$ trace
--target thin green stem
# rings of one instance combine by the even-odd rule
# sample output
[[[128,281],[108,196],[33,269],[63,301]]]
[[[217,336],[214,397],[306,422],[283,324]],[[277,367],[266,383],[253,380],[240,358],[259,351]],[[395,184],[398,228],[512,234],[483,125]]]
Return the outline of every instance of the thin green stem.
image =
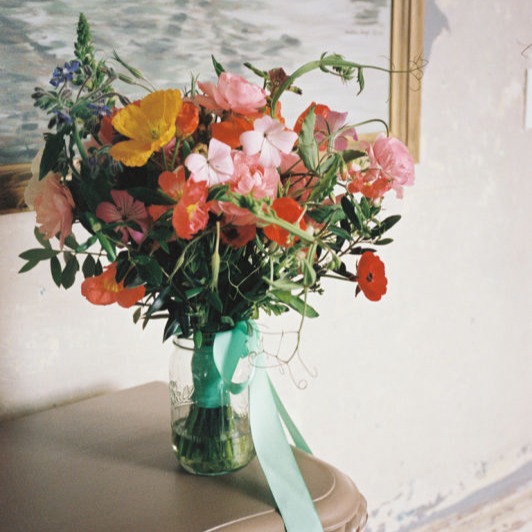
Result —
[[[324,70],[328,67],[337,68],[344,68],[361,70],[362,69],[370,69],[382,71],[388,73],[392,72],[389,69],[382,67],[361,64],[348,61],[337,55],[333,55],[329,56],[325,56],[319,59],[307,63],[295,71],[278,87],[273,95],[271,103],[271,115],[275,116],[276,103],[284,92],[300,77],[314,70],[320,69]]]
[[[84,162],[87,162],[88,159],[87,154],[84,147],[75,123],[75,121],[72,126],[72,136],[75,143],[77,147],[81,157]]]

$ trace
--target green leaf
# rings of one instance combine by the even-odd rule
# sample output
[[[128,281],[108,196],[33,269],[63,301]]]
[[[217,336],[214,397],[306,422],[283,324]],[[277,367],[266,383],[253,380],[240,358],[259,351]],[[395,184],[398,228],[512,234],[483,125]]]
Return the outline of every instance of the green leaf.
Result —
[[[345,240],[352,241],[353,239],[352,235],[347,231],[339,227],[333,226],[329,226],[328,229],[330,232],[339,237],[344,239]]]
[[[308,262],[308,260],[301,260],[301,266],[303,273],[304,285],[309,287],[314,285],[316,282],[316,273],[311,263]]]
[[[50,267],[52,278],[55,284],[59,287],[61,286],[62,276],[62,268],[59,260],[57,256],[50,258]]]
[[[359,90],[357,94],[358,96],[364,89],[365,85],[365,81],[363,72],[363,68],[359,67],[358,69],[357,76],[357,81],[359,86]]]
[[[387,245],[393,242],[393,239],[391,238],[383,238],[385,239],[381,239],[374,242],[373,241],[374,245],[382,246]]]
[[[341,199],[341,205],[344,212],[347,217],[358,231],[362,230],[362,225],[360,220],[357,215],[354,205],[346,194]]]
[[[219,77],[221,73],[225,72],[225,70],[223,66],[215,59],[214,55],[211,55],[212,62],[216,73],[218,77]]]
[[[376,238],[382,235],[397,223],[401,219],[401,215],[393,215],[388,217],[380,223],[374,227],[371,231],[371,238]]]
[[[142,307],[138,307],[135,311],[133,315],[133,321],[135,324],[138,323],[142,313]]]
[[[385,229],[381,232],[383,233],[391,228],[400,221],[401,217],[401,215],[393,215],[388,217],[381,222],[380,226],[384,228]]]
[[[209,301],[214,309],[220,313],[224,312],[223,311],[223,303],[218,293],[219,292],[209,291],[206,294]]]
[[[102,234],[98,234],[97,237],[102,247],[106,252],[108,258],[110,262],[114,262],[116,258],[116,250],[115,246],[106,236]]]
[[[351,149],[349,149],[342,152],[342,157],[345,163],[348,163],[359,158],[367,155],[365,152]]]
[[[229,316],[222,316],[220,320],[221,323],[228,325],[231,329],[235,327],[235,323],[233,319]]]
[[[277,298],[277,299],[302,315],[312,318],[318,316],[317,311],[312,307],[304,302],[303,300],[296,296],[294,296],[289,292],[276,290],[271,292],[273,296]]]
[[[173,317],[170,317],[167,321],[165,327],[164,326],[163,341],[164,341],[180,333],[181,329],[179,321]]]
[[[163,276],[161,267],[158,262],[154,259],[150,257],[145,257],[149,260],[145,261],[140,261],[144,263],[139,263],[135,262],[137,271],[141,278],[148,283],[154,286],[160,286]]]
[[[34,229],[34,233],[35,237],[37,240],[44,248],[49,249],[51,248],[51,244],[49,240],[44,237],[44,236],[36,226]]]
[[[159,310],[163,309],[166,303],[168,295],[171,289],[170,285],[163,288],[148,309],[145,316],[149,317]]]
[[[136,199],[141,201],[146,204],[163,205],[175,205],[175,200],[163,192],[158,190],[151,189],[146,187],[132,187],[128,188],[128,192]]]
[[[308,212],[309,216],[319,223],[335,224],[339,222],[346,217],[341,206],[335,204],[333,205],[321,205],[315,208],[313,208]]]
[[[24,273],[34,268],[39,262],[40,261],[28,261],[22,266],[18,273]]]
[[[218,200],[226,200],[226,194],[229,189],[229,185],[216,185],[218,186],[214,186],[209,189],[208,194],[207,201]]]
[[[58,255],[60,252],[52,249],[40,248],[36,248],[25,251],[18,256],[24,260],[35,262],[38,262],[44,260],[48,260]]]
[[[360,201],[360,207],[363,214],[366,219],[372,218],[371,217],[371,206],[369,202],[366,197],[362,197]]]
[[[185,294],[188,300],[192,299],[201,293],[204,289],[205,288],[199,287],[194,287],[196,288],[192,288],[185,291]]]
[[[118,256],[116,262],[117,265],[116,280],[119,283],[125,279],[126,275],[130,272],[131,264],[128,258],[127,252],[121,252]]]
[[[308,113],[304,120],[299,138],[299,153],[306,168],[312,171],[315,171],[318,165],[318,145],[315,139],[314,132],[316,118],[313,106]]]
[[[77,259],[74,255],[71,255],[67,261],[61,277],[61,283],[64,288],[67,289],[71,287],[74,284],[77,271],[79,271],[79,263]]]
[[[72,234],[71,234],[67,236],[64,241],[65,245],[71,249],[76,250],[79,246],[75,238]]]
[[[302,290],[304,287],[300,284],[287,279],[279,279],[271,282],[268,278],[264,277],[263,280],[270,285],[274,289],[283,291]]]
[[[329,157],[322,163],[320,163],[318,171],[320,173],[320,177],[316,185],[312,190],[310,196],[310,200],[320,200],[330,195],[332,192],[337,181],[337,175],[341,162],[341,156],[338,154],[334,154],[333,156]]]
[[[63,133],[59,132],[55,134],[48,134],[46,137],[46,141],[41,160],[39,174],[39,180],[43,179],[48,173],[54,169],[60,154],[63,149]]]
[[[81,253],[85,251],[93,245],[97,241],[97,237],[96,235],[92,235],[82,244],[78,245],[75,249],[76,252]]]
[[[192,149],[189,142],[185,140],[183,143],[182,152],[182,160],[186,159],[187,156],[191,153]]]
[[[95,270],[94,275],[101,275],[103,272],[103,267],[100,260],[98,259],[96,262],[95,266]]]
[[[85,278],[92,277],[95,275],[96,266],[96,262],[92,255],[87,255],[87,256],[84,261],[82,267],[82,272]]]

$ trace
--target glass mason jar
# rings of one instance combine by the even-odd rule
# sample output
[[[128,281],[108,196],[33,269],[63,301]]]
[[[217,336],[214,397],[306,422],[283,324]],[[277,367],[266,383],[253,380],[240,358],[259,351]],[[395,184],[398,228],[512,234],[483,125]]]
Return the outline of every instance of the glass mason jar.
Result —
[[[247,390],[237,395],[230,393],[223,381],[214,362],[213,353],[214,334],[204,333],[195,336],[197,341],[190,339],[175,339],[170,362],[170,376],[171,424],[173,448],[179,463],[188,472],[200,475],[219,475],[240,469],[249,463],[255,455],[249,421],[249,398]],[[245,364],[240,364],[236,371],[241,373],[246,371]]]

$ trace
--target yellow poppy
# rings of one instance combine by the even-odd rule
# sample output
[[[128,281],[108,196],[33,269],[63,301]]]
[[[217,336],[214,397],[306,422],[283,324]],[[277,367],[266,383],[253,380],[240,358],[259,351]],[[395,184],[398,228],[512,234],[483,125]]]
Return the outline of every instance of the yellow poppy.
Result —
[[[110,151],[112,157],[127,166],[134,167],[143,166],[152,154],[162,148],[172,140],[176,131],[176,120],[181,110],[182,104],[181,94],[179,90],[172,89],[153,92],[138,102],[133,103],[120,110],[112,120],[113,127],[120,133],[129,139],[113,145]]]

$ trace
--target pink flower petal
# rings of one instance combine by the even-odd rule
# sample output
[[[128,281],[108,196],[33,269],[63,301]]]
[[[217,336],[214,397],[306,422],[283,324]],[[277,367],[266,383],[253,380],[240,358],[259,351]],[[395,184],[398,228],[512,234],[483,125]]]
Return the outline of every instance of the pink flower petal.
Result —
[[[202,181],[208,181],[209,175],[209,171],[207,159],[203,155],[195,153],[190,153],[187,157],[185,161],[185,165],[191,173],[191,179],[197,182]]]
[[[289,153],[292,149],[297,139],[297,135],[295,132],[288,130],[279,130],[275,129],[272,133],[268,133],[267,136],[268,141],[280,151],[284,153]]]
[[[107,202],[101,202],[97,207],[95,212],[96,216],[105,222],[110,223],[119,221],[122,219],[121,214],[117,208],[113,203]]]
[[[278,167],[281,163],[281,156],[278,149],[267,141],[263,145],[260,155],[259,159],[259,163],[266,168],[271,167]]]
[[[240,135],[240,141],[242,145],[243,152],[247,155],[253,155],[258,153],[261,151],[264,140],[264,134],[256,130],[246,131]]]
[[[133,205],[134,199],[127,191],[123,190],[111,190],[111,195],[114,202],[119,212],[125,215],[127,214]]]

